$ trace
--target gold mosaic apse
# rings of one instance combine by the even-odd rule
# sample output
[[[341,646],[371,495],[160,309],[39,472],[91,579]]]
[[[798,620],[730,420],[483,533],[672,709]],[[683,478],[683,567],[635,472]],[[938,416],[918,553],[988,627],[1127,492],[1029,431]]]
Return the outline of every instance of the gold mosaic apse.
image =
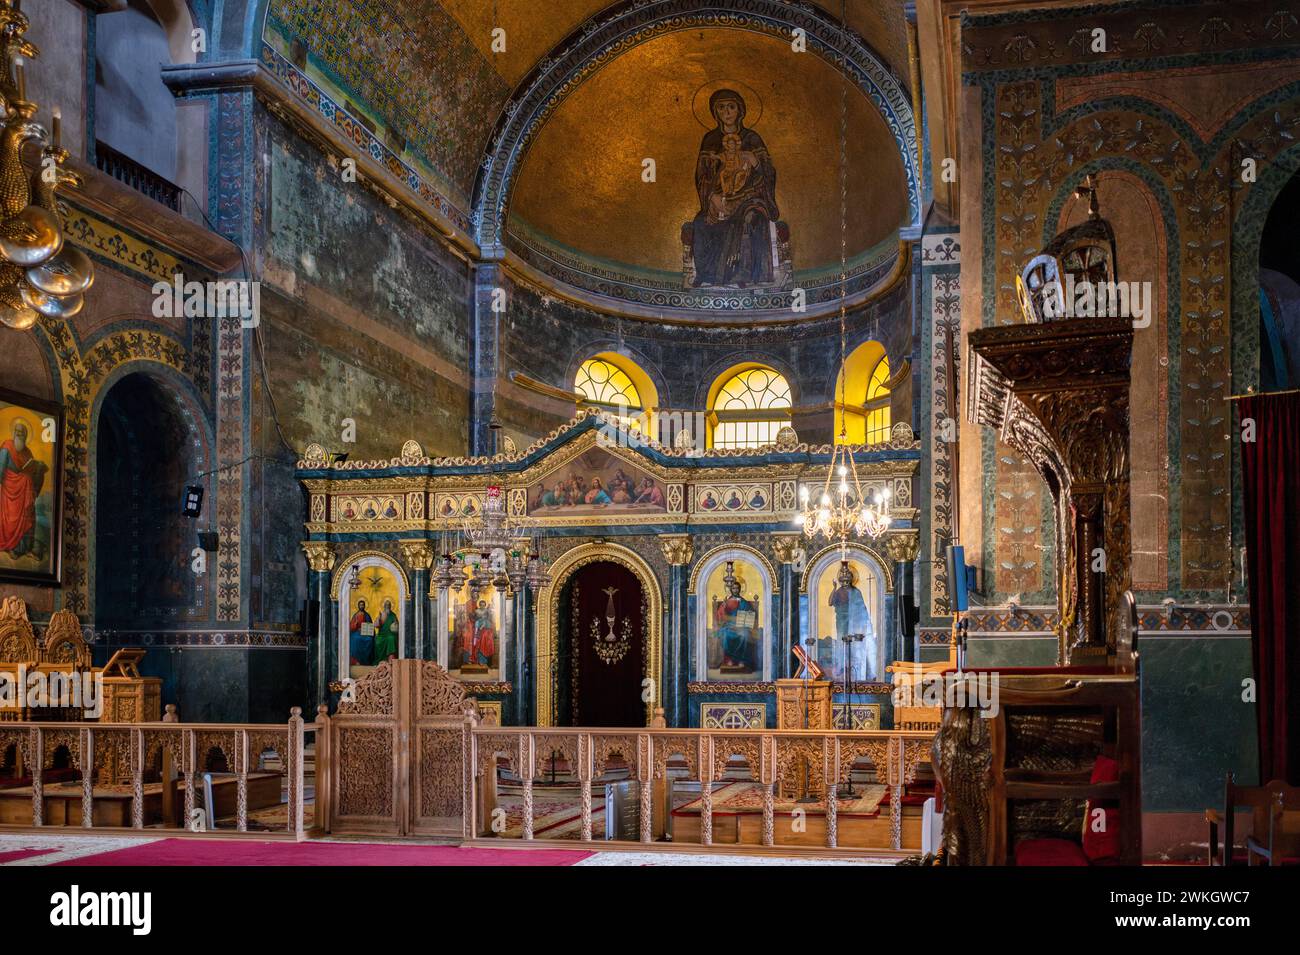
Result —
[[[741,30],[709,29],[664,34],[619,56],[571,94],[542,128],[527,154],[511,200],[512,224],[583,257],[676,273],[682,268],[681,227],[700,211],[694,178],[707,112],[708,92],[723,85],[738,90],[746,97],[747,125],[763,138],[776,171],[776,199],[782,219],[789,224],[792,258],[796,271],[836,265],[840,256],[840,73],[814,53],[796,53],[781,39]],[[851,88],[847,95],[848,253],[850,259],[890,237],[907,218],[907,193],[901,157],[884,121],[864,95]],[[643,182],[643,161],[655,160],[655,182]]]

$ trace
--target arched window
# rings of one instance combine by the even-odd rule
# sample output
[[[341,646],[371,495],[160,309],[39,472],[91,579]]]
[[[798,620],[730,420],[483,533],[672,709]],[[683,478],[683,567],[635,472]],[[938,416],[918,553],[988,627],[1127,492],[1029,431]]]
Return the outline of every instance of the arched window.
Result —
[[[584,395],[589,402],[612,411],[640,410],[642,406],[639,392],[629,376],[614,364],[602,358],[594,358],[586,361],[580,366],[575,383],[575,390]]]
[[[720,377],[711,390],[709,405],[711,429],[711,446],[718,448],[735,448],[758,447],[773,444],[780,428],[790,423],[791,393],[789,384],[781,374],[769,367],[752,363],[734,367]]]
[[[890,439],[891,425],[890,367],[884,348],[879,342],[868,341],[857,347],[848,357],[835,385],[834,399],[836,410],[836,443],[840,441],[841,430],[845,432],[845,442],[849,444],[872,444],[886,442]]]
[[[584,361],[575,376],[574,390],[583,396],[583,403],[614,414],[628,426],[637,428],[646,434],[652,434],[649,417],[657,400],[656,391],[648,375],[634,363],[619,354],[601,353]]]

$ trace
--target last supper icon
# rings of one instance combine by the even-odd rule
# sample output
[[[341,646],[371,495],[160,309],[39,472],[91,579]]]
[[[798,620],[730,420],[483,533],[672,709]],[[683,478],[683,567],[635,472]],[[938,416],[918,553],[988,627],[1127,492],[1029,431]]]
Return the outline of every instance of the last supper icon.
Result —
[[[694,95],[695,116],[708,130],[701,139],[694,178],[699,208],[693,220],[682,225],[684,285],[695,288],[717,287],[771,289],[788,287],[792,279],[789,226],[781,220],[776,198],[776,168],[763,138],[754,128],[762,114],[761,100],[753,90],[733,80],[707,84]]]

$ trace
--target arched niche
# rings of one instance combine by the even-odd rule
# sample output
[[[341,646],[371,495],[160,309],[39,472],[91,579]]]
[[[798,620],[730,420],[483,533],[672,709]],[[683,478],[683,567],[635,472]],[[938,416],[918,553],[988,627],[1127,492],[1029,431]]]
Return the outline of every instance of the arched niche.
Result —
[[[204,413],[188,384],[172,372],[144,361],[119,367],[96,398],[94,444],[90,470],[95,566],[92,606],[96,627],[128,630],[207,619],[216,575],[216,552],[199,552],[198,531],[216,531],[216,476],[212,471],[212,435]],[[199,518],[187,518],[180,512],[186,486],[199,485],[205,492]]]
[[[341,562],[335,572],[333,592],[337,599],[339,679],[361,679],[381,661],[375,654],[380,644],[395,635],[396,655],[399,659],[409,656],[407,611],[410,585],[405,572],[392,558],[378,551],[362,551]],[[387,601],[398,618],[394,625],[381,618]],[[353,568],[357,570],[357,581],[353,581]]]
[[[845,593],[838,580],[842,555],[837,543],[815,554],[805,569],[802,584],[808,607],[806,635],[816,640],[816,658],[827,674],[837,680],[843,680],[848,656],[842,636],[846,633],[865,633],[865,640],[855,643],[852,649],[853,681],[883,681],[888,647],[888,620],[885,601],[891,585],[891,577],[881,556],[865,546],[850,543],[843,551],[843,558],[849,562],[853,578]],[[870,628],[863,628],[859,611],[865,611]]]
[[[1118,249],[1117,278],[1123,282],[1141,281],[1151,296],[1143,295],[1149,323],[1136,319],[1131,363],[1130,412],[1133,425],[1129,443],[1132,538],[1132,586],[1135,591],[1164,592],[1168,586],[1170,472],[1168,438],[1171,367],[1177,375],[1180,360],[1169,339],[1170,306],[1167,269],[1157,267],[1148,276],[1146,263],[1164,263],[1179,243],[1176,220],[1169,194],[1157,178],[1127,164],[1121,168],[1096,168],[1095,175],[1101,211],[1114,230]],[[1072,199],[1072,191],[1094,167],[1088,166],[1063,182],[1055,201],[1061,204],[1053,235],[1087,222],[1088,203]]]
[[[654,572],[644,558],[629,548],[614,543],[595,542],[574,547],[556,559],[550,569],[552,581],[540,589],[536,597],[536,617],[537,637],[533,660],[535,674],[535,703],[538,725],[555,725],[556,719],[552,666],[559,642],[561,599],[565,586],[576,571],[594,562],[607,561],[620,565],[633,573],[640,582],[646,602],[645,636],[651,696],[646,702],[646,726],[653,716],[655,707],[661,705],[663,626],[663,595]]]
[[[695,600],[693,639],[694,679],[701,681],[744,682],[770,681],[773,677],[772,649],[774,641],[773,595],[778,589],[773,569],[767,558],[755,549],[742,545],[726,545],[705,553],[692,572],[689,589]],[[729,592],[726,574],[728,561],[732,563],[732,574],[741,593]]]

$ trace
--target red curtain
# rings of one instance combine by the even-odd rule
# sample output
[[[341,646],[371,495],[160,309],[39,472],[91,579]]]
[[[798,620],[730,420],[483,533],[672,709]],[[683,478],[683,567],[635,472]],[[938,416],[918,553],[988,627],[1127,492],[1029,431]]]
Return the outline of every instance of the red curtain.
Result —
[[[571,725],[636,727],[646,725],[642,683],[646,671],[645,614],[641,581],[629,570],[614,562],[598,561],[581,568],[572,578],[568,611],[570,615],[569,638]],[[615,640],[607,640],[612,629]]]
[[[1251,396],[1237,402],[1240,421],[1246,538],[1247,542],[1253,657],[1258,691],[1257,704],[1261,782],[1282,778],[1292,785],[1300,784],[1300,621],[1300,393]]]

